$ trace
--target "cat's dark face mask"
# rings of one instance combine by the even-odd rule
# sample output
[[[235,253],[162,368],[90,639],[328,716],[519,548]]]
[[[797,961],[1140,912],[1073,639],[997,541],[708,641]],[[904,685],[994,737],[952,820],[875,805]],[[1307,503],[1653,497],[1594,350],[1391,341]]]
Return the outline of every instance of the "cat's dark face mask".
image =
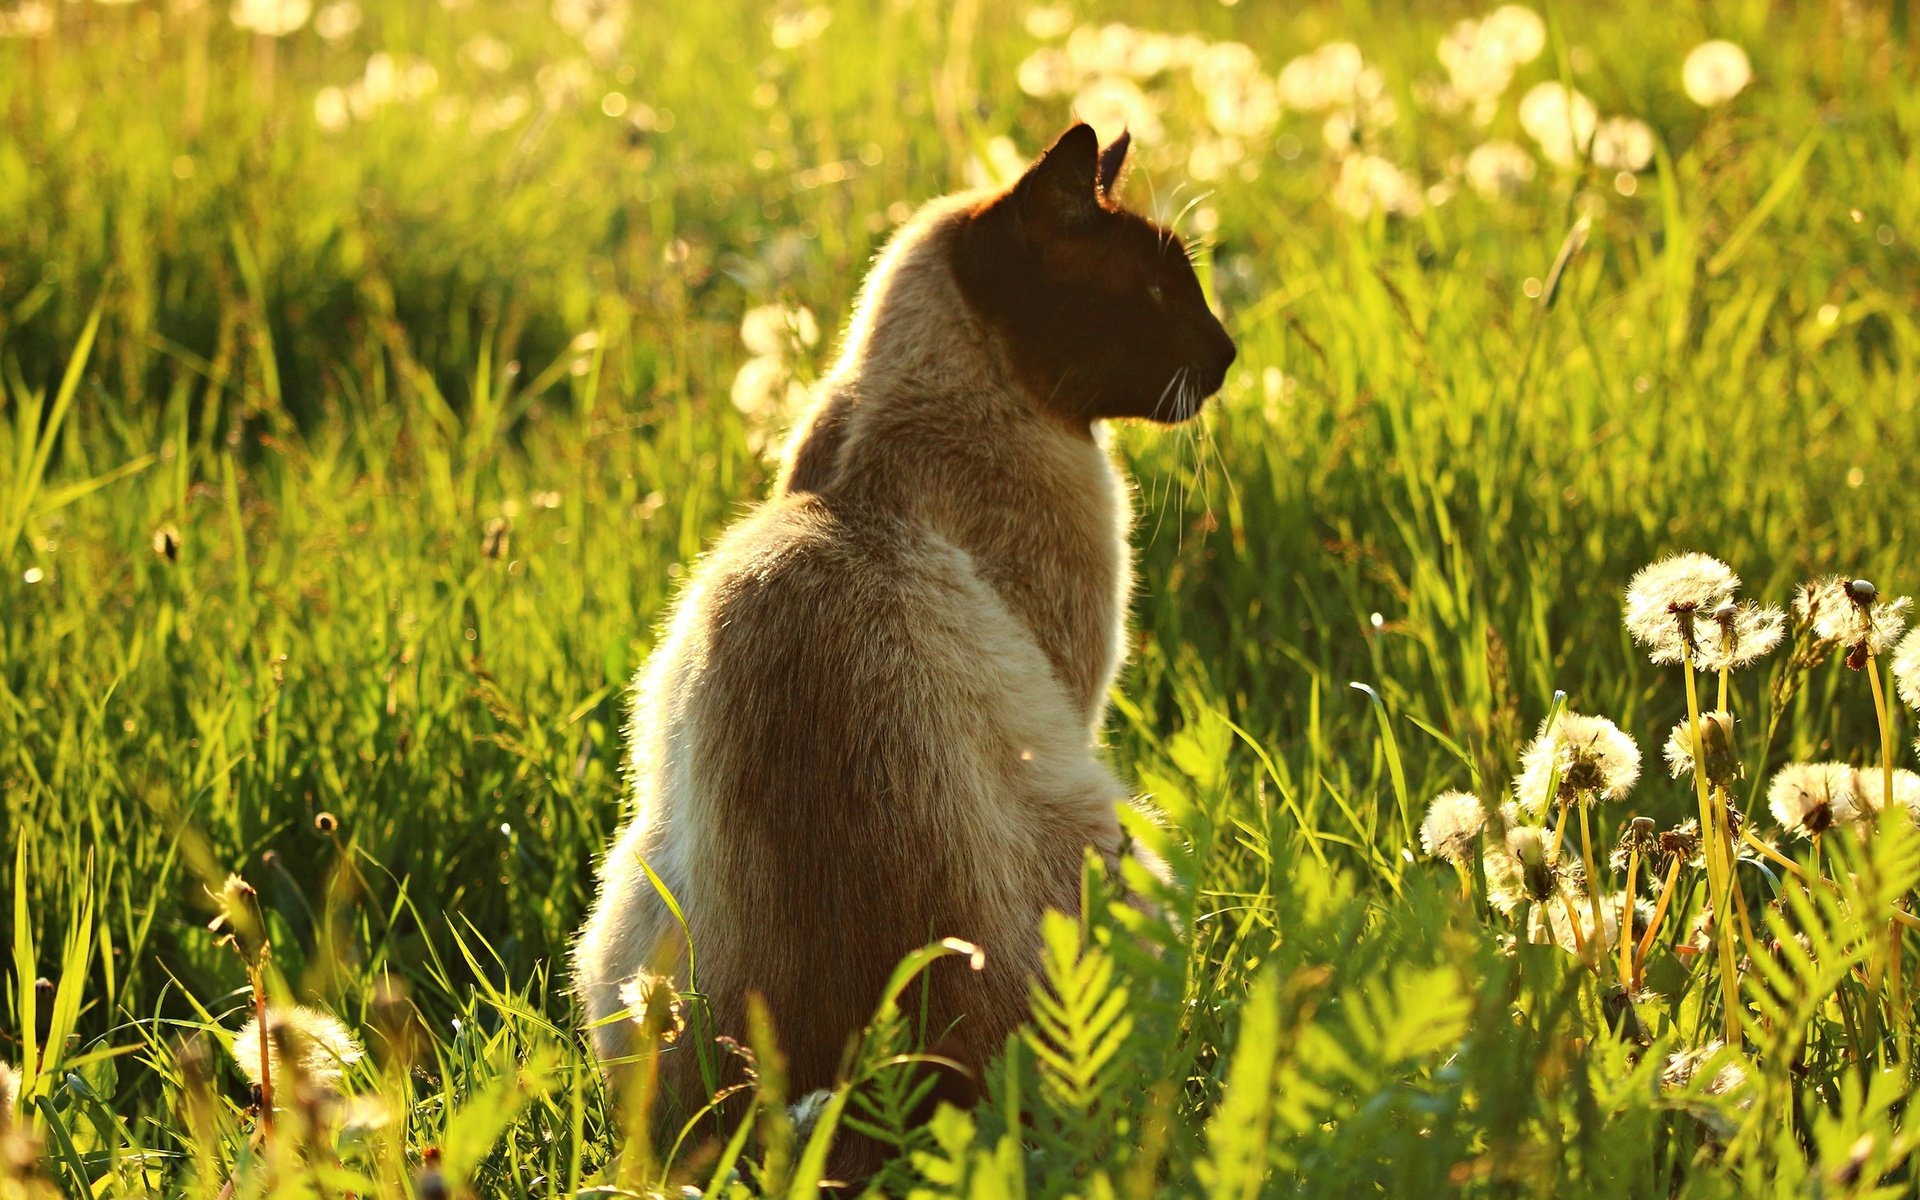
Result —
[[[1168,424],[1186,420],[1220,387],[1236,354],[1235,344],[1210,309],[1179,236],[1117,205],[1112,196],[1129,148],[1126,134],[1102,151],[1091,126],[1078,123],[1059,138],[1009,190],[974,211],[958,244],[955,271],[970,304],[1003,338],[1023,382],[1037,402],[1073,420],[1139,418]]]

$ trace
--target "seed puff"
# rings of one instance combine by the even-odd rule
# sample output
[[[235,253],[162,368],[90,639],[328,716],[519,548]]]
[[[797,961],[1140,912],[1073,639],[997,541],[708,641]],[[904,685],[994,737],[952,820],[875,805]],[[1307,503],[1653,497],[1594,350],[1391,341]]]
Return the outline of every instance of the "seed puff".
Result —
[[[1544,815],[1550,799],[1566,804],[1582,799],[1619,800],[1638,782],[1642,759],[1637,745],[1610,720],[1567,712],[1544,722],[1538,735],[1521,756],[1522,773],[1513,786],[1518,807],[1536,818]]]
[[[1436,796],[1430,804],[1420,830],[1422,848],[1429,856],[1438,857],[1457,865],[1465,865],[1473,850],[1475,842],[1486,823],[1486,815],[1480,800],[1472,794],[1458,791],[1447,791]]]
[[[1647,648],[1650,660],[1656,664],[1681,663],[1689,646],[1700,647],[1699,626],[1712,612],[1731,602],[1741,580],[1725,563],[1702,553],[1682,553],[1669,556],[1641,569],[1631,580],[1625,594],[1624,622],[1633,640]]]

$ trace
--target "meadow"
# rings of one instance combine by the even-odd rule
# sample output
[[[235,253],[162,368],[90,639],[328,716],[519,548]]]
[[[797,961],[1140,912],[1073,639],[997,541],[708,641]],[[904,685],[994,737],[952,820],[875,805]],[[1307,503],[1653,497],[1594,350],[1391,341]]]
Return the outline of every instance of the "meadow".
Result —
[[[812,1195],[835,1127],[856,1125],[901,1147],[879,1186],[911,1196],[1883,1196],[1920,1188],[1920,1136],[1904,1127],[1915,1088],[1914,779],[1920,642],[1900,642],[1898,598],[1920,588],[1919,93],[1907,4],[1622,1],[1609,5],[1338,2],[659,4],[649,0],[0,0],[0,924],[10,939],[0,1010],[0,1196]],[[1111,759],[1164,819],[1136,830],[1177,868],[1164,923],[1136,915],[1090,870],[1083,910],[1048,925],[1048,976],[979,1109],[912,1128],[900,1013],[881,1013],[846,1088],[797,1125],[766,1039],[748,1118],[723,1146],[615,1150],[620,1119],[581,1038],[562,966],[620,807],[624,692],[687,565],[770,481],[769,450],[830,354],[865,263],[915,203],[1010,178],[1077,113],[1137,146],[1125,196],[1191,237],[1241,355],[1222,394],[1193,425],[1114,431],[1137,490],[1135,640],[1107,730]],[[1682,551],[1714,555],[1745,582],[1668,570],[1632,633],[1622,599],[1639,569]],[[278,1098],[256,1091],[261,1039],[236,1036],[258,1009],[273,1012]]]

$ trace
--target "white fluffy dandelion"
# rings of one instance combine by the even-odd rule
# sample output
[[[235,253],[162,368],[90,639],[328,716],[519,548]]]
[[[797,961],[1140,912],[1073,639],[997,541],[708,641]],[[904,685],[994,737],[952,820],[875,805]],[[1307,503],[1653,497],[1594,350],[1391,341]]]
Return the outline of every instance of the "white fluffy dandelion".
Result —
[[[276,1097],[297,1095],[300,1089],[324,1095],[340,1093],[346,1070],[362,1059],[364,1051],[352,1032],[333,1015],[307,1006],[269,1007],[266,1016],[268,1062]],[[261,1063],[261,1037],[258,1017],[250,1018],[234,1035],[233,1054],[238,1066],[249,1080],[259,1085],[265,1077]]]
[[[237,0],[230,12],[231,21],[236,27],[267,37],[279,38],[295,32],[306,24],[312,12],[311,0]]]
[[[812,312],[803,306],[774,303],[750,308],[743,316],[741,324],[741,340],[750,353],[757,356],[785,359],[798,350],[814,346],[819,341],[819,327]]]
[[[1600,122],[1594,133],[1591,156],[1596,165],[1609,170],[1637,173],[1646,169],[1652,161],[1655,147],[1653,130],[1645,122],[1633,117],[1615,116]]]
[[[1594,137],[1599,118],[1594,104],[1586,96],[1555,81],[1547,81],[1536,85],[1523,96],[1518,110],[1522,127],[1540,147],[1543,154],[1549,161],[1561,166],[1574,166]]]
[[[1076,92],[1071,102],[1072,111],[1078,119],[1094,127],[1103,142],[1109,142],[1123,132],[1129,133],[1135,145],[1152,147],[1165,139],[1158,102],[1132,80],[1116,76],[1108,76],[1093,80]]]
[[[1541,905],[1560,891],[1578,897],[1584,893],[1584,873],[1579,863],[1568,856],[1563,846],[1557,859],[1549,862],[1547,854],[1551,841],[1550,833],[1541,827],[1518,825],[1509,828],[1503,837],[1486,848],[1483,855],[1489,903],[1502,912],[1512,916],[1530,903]]]
[[[1719,785],[1730,783],[1739,776],[1740,768],[1734,738],[1734,717],[1723,711],[1712,711],[1700,714],[1700,739],[1705,748],[1704,763],[1709,783]],[[1690,721],[1682,718],[1672,729],[1663,749],[1671,776],[1677,779],[1694,773],[1696,758]]]
[[[1447,791],[1436,796],[1430,804],[1420,829],[1422,848],[1430,856],[1442,858],[1458,866],[1466,864],[1486,820],[1485,811],[1479,799],[1472,794],[1458,791]]]
[[[1689,98],[1702,107],[1713,107],[1729,101],[1746,87],[1751,79],[1751,65],[1745,50],[1730,41],[1716,39],[1705,42],[1694,48],[1685,59],[1682,69],[1683,86]]]
[[[1920,711],[1920,627],[1907,634],[1897,647],[1892,664],[1895,681],[1900,695],[1908,705]]]
[[[1682,662],[1692,630],[1692,642],[1697,645],[1699,628],[1720,606],[1731,603],[1741,580],[1726,564],[1708,555],[1690,552],[1671,555],[1643,568],[1632,577],[1625,594],[1624,623],[1633,640],[1646,648],[1653,664]]]
[[[1793,835],[1808,838],[1821,834],[1837,824],[1849,824],[1859,821],[1865,809],[1857,771],[1847,763],[1793,764],[1780,769],[1769,787],[1768,800],[1769,810],[1783,829]]]
[[[1365,220],[1376,212],[1399,216],[1416,216],[1424,209],[1419,185],[1391,162],[1374,155],[1353,155],[1344,159],[1331,194],[1332,204],[1356,220]]]
[[[1535,160],[1523,147],[1511,141],[1496,139],[1475,147],[1466,158],[1464,172],[1468,184],[1477,194],[1489,199],[1511,198],[1519,193],[1536,175],[1537,167]]]
[[[1897,642],[1906,627],[1912,600],[1904,596],[1882,601],[1877,590],[1869,581],[1830,576],[1802,585],[1794,601],[1795,612],[1819,641],[1844,648],[1853,654],[1883,655]]]
[[[1380,82],[1378,74],[1366,66],[1360,47],[1350,42],[1332,42],[1285,63],[1276,80],[1280,101],[1289,108],[1304,112],[1320,111],[1338,104],[1348,103],[1363,92],[1375,91],[1374,85]]]
[[[1784,611],[1774,606],[1743,601],[1723,603],[1707,615],[1709,620],[1695,620],[1694,631],[1698,665],[1705,670],[1737,669],[1750,665],[1769,654],[1778,646],[1785,632],[1786,616]]]
[[[1519,808],[1538,818],[1554,800],[1564,804],[1582,800],[1619,800],[1638,782],[1642,759],[1636,743],[1609,719],[1566,712],[1547,721],[1521,756],[1522,771],[1513,788]]]

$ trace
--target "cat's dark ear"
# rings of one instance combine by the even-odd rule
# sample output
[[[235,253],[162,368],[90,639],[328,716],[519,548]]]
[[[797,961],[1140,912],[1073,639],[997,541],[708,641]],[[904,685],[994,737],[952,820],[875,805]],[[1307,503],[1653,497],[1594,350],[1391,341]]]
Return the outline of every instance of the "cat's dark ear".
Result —
[[[1122,174],[1130,145],[1130,131],[1124,131],[1098,155],[1097,184],[1101,196],[1110,199]]]
[[[1066,131],[1027,171],[1013,189],[1022,216],[1049,228],[1068,229],[1087,223],[1101,212],[1099,187],[1100,153],[1097,135],[1091,126],[1080,122]]]

